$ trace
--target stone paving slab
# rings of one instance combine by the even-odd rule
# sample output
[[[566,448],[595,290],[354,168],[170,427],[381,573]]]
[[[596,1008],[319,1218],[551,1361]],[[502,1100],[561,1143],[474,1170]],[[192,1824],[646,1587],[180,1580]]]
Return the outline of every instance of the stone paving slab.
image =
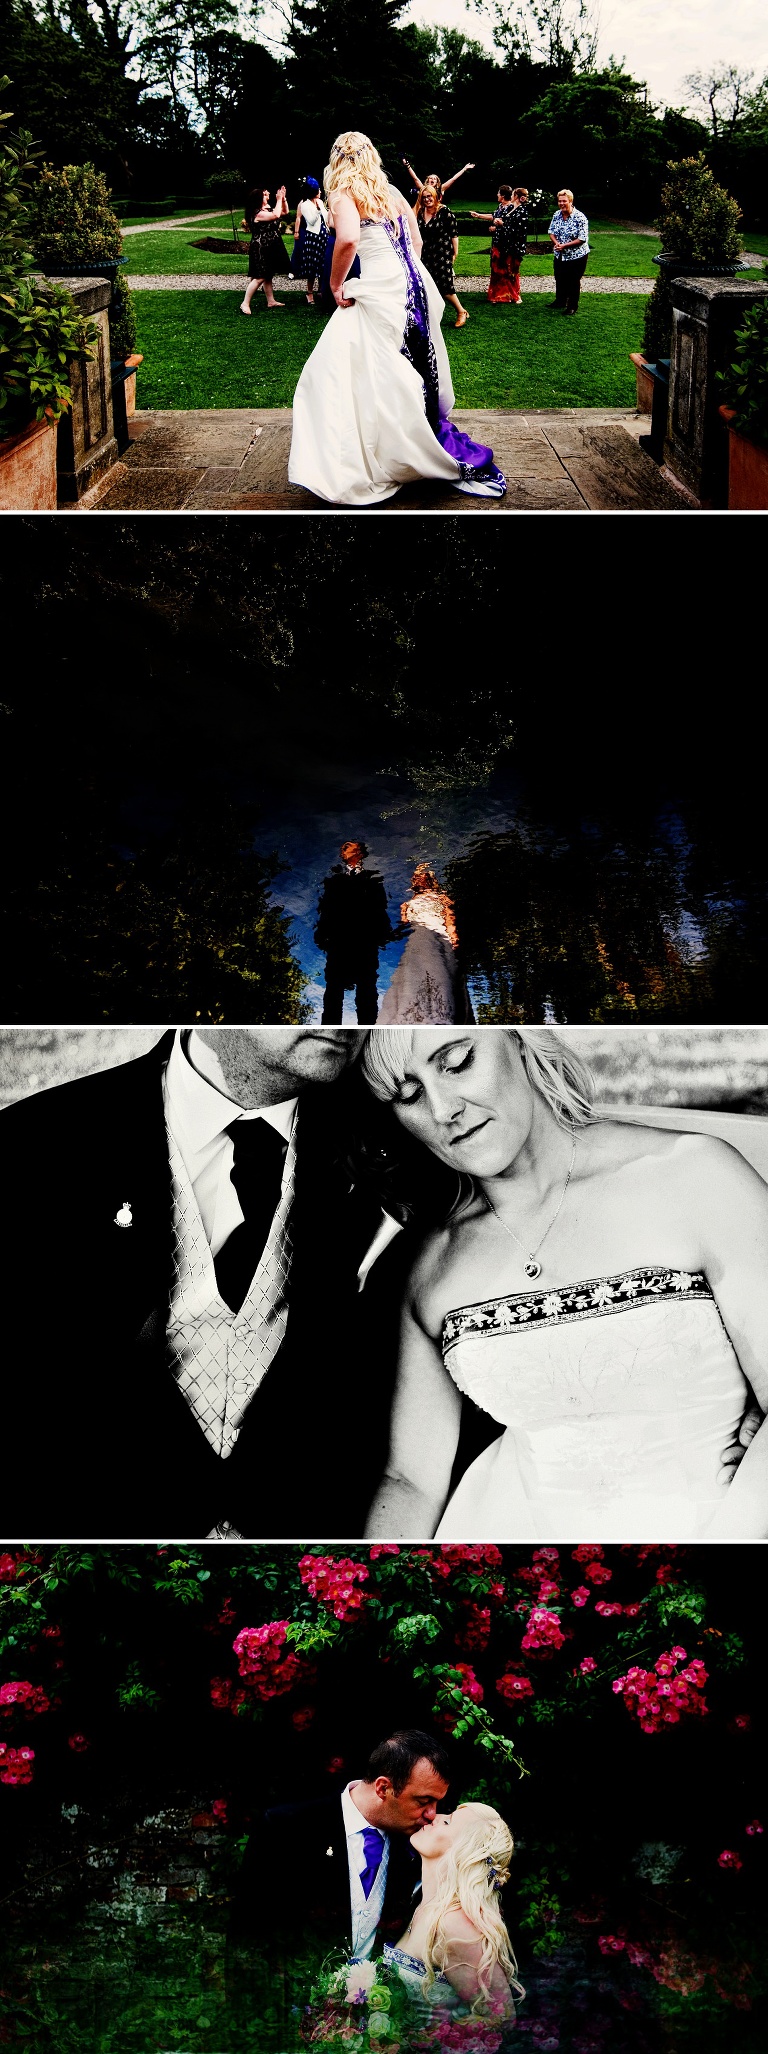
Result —
[[[660,471],[635,440],[626,435],[622,427],[614,423],[596,424],[581,430],[576,422],[570,421],[561,428],[553,424],[548,431],[550,441],[590,510],[617,511],[640,507],[644,510],[679,512],[689,510],[688,502],[660,475]]]
[[[457,410],[454,419],[475,438],[492,445],[509,481],[504,501],[471,499],[438,482],[409,484],[381,506],[358,511],[436,514],[492,514],[539,511],[690,511],[690,505],[661,474],[637,440],[650,426],[649,419],[621,409]],[[131,445],[100,487],[79,504],[82,511],[162,511],[268,513],[301,512],[349,515],[354,510],[332,506],[287,481],[292,419],[290,408],[137,412],[131,427]]]

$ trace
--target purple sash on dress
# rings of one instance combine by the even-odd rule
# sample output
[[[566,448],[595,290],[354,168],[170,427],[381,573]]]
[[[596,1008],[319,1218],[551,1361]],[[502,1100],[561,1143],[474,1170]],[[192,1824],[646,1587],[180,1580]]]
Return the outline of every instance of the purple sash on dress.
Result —
[[[492,448],[476,442],[440,411],[437,363],[430,332],[428,303],[423,280],[414,260],[407,224],[401,216],[399,235],[393,223],[386,221],[382,223],[403,267],[406,284],[406,319],[401,352],[411,363],[423,382],[427,420],[441,446],[456,463],[464,481],[482,477],[498,478],[502,475],[494,463]]]

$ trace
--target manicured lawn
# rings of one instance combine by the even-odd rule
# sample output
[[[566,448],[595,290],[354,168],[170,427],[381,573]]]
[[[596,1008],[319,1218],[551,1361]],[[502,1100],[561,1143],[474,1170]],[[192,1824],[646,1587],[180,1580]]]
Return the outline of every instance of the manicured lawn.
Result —
[[[128,257],[128,272],[137,275],[183,274],[241,274],[247,270],[247,256],[242,253],[211,252],[195,248],[195,241],[210,235],[231,237],[232,229],[229,213],[188,226],[184,229],[172,229],[128,238],[124,243],[122,254]],[[289,238],[287,248],[290,253],[293,241]]]
[[[213,253],[195,248],[195,242],[206,235],[231,235],[231,217],[223,215],[214,220],[189,226],[185,229],[151,232],[127,239],[123,253],[129,257],[129,270],[138,275],[182,274],[238,274],[247,268],[244,253]],[[656,276],[651,260],[657,246],[651,238],[591,228],[590,233],[594,243],[589,263],[590,273],[600,276]],[[466,276],[487,276],[489,272],[489,234],[481,232],[474,236],[460,237],[457,273]],[[552,265],[551,255],[529,256],[524,263],[529,275],[549,275]],[[287,255],[292,251],[292,236],[286,236]]]
[[[529,297],[521,309],[490,307],[483,296],[468,295],[471,322],[457,335],[448,322],[443,325],[459,407],[508,407],[633,406],[636,386],[628,354],[641,343],[644,295],[583,296],[576,324],[548,314],[545,296]],[[268,313],[262,302],[249,321],[238,314],[236,298],[230,291],[172,292],[155,291],[136,294],[139,350],[144,354],[137,401],[142,408],[278,407],[290,405],[300,371],[323,326],[323,317],[310,313],[301,297],[290,297],[280,315]]]
[[[651,260],[660,245],[648,237],[624,233],[609,233],[590,228],[590,255],[588,267],[590,275],[630,277],[636,276],[655,277],[656,272]],[[462,276],[486,276],[489,272],[489,235],[474,237],[460,237],[456,272]],[[552,256],[527,256],[522,274],[541,276],[552,272]]]
[[[749,251],[759,253],[768,258],[768,233],[742,229],[744,245]]]

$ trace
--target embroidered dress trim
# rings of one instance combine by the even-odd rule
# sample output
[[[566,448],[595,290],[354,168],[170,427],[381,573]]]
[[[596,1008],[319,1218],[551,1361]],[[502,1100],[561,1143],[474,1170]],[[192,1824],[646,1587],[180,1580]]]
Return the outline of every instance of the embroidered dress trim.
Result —
[[[619,1313],[633,1307],[668,1300],[698,1300],[716,1302],[704,1273],[650,1266],[545,1291],[528,1292],[490,1300],[452,1311],[443,1322],[442,1349],[444,1357],[454,1345],[470,1336],[501,1334],[538,1325],[555,1326],[598,1316]]]
[[[385,1960],[394,1959],[404,1963],[409,1967],[422,1975],[426,1975],[426,1966],[424,1962],[410,1955],[405,1949],[384,1942],[383,1954]],[[449,1979],[442,1971],[434,1970],[434,1979],[435,1983],[448,1983]]]

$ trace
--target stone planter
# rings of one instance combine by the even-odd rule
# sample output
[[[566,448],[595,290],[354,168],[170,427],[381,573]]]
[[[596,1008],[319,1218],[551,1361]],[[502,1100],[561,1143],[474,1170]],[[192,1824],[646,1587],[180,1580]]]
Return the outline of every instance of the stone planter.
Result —
[[[636,409],[639,414],[648,415],[652,414],[654,383],[652,369],[640,352],[632,352],[629,357],[635,368],[636,378]]]
[[[17,435],[0,441],[0,510],[22,512],[54,511],[57,504],[57,435],[55,423],[45,420],[41,422],[33,421]]]
[[[768,510],[768,445],[753,441],[734,427],[735,413],[733,409],[720,405],[719,414],[728,427],[729,445],[728,482],[728,510]]]
[[[143,361],[143,355],[139,353],[134,353],[125,360],[127,370],[129,374],[125,381],[125,398],[126,414],[129,419],[135,414],[136,399],[136,372],[138,367]]]

